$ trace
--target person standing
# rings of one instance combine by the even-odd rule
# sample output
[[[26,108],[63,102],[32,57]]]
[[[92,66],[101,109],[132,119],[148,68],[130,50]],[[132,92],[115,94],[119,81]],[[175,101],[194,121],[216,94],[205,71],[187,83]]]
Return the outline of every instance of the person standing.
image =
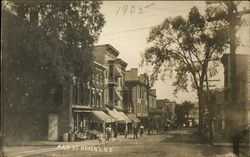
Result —
[[[140,125],[140,136],[141,138],[144,132],[144,126],[142,125]]]
[[[127,124],[124,131],[125,138],[127,138],[128,133],[128,129]]]
[[[107,138],[107,142],[108,140],[109,142],[112,134],[112,129],[110,124],[106,129]]]
[[[114,138],[116,138],[117,140],[118,130],[118,123],[116,121],[115,123],[113,131],[114,129]]]
[[[134,133],[134,139],[137,139],[138,138],[137,133],[138,135],[138,129],[137,125],[134,125],[133,131]]]

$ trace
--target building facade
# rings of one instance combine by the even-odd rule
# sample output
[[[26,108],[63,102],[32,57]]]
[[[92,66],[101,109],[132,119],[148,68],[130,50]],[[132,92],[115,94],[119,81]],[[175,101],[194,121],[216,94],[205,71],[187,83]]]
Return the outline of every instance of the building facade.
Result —
[[[164,124],[162,125],[168,124],[166,123],[173,125],[175,120],[175,104],[177,103],[173,102],[172,102],[167,99],[157,99],[156,102],[157,108],[165,112],[164,117]]]
[[[138,75],[138,69],[136,68],[132,68],[132,69],[125,72],[125,83],[127,91],[126,103],[126,107],[127,111],[134,114],[138,118],[139,118],[143,125],[145,126],[147,125],[148,117],[148,101],[149,97],[147,94],[147,87],[148,81],[147,83],[146,75]]]
[[[119,58],[118,59],[119,52],[112,46],[108,44],[106,45],[95,46],[93,50],[93,55],[96,61],[98,62],[107,68],[105,72],[104,79],[104,104],[107,106],[114,107],[118,109],[119,110],[123,110],[124,105],[123,104],[123,90],[125,87],[125,72],[127,64],[126,62]]]
[[[249,124],[249,115],[250,111],[249,104],[249,93],[248,89],[249,75],[249,71],[248,66],[249,68],[248,60],[249,62],[249,57],[248,55],[240,54],[236,54],[236,65],[237,93],[237,104],[232,104],[231,101],[231,97],[232,92],[231,87],[231,82],[230,78],[231,78],[230,56],[230,55],[231,54],[224,54],[222,58],[222,62],[224,67],[224,97],[225,103],[223,109],[225,120],[225,134],[227,138],[231,134],[230,130],[232,130],[232,125],[237,125],[238,130],[236,130],[240,132],[242,130],[246,129]]]

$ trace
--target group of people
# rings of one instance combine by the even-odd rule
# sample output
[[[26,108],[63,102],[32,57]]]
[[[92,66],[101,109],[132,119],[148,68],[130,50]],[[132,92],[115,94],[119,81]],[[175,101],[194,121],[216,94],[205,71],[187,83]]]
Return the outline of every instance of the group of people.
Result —
[[[138,133],[139,131],[141,138],[144,132],[144,126],[142,125],[141,124],[139,128],[137,125],[134,125],[133,130],[134,135],[134,139],[137,139],[138,137]]]
[[[114,138],[117,138],[118,134],[118,123],[115,123],[114,128],[113,126],[113,130],[111,126],[112,125],[108,125],[108,126],[105,131],[106,131],[106,140],[109,141],[110,141],[112,136],[112,131],[114,134]],[[142,137],[142,136],[144,132],[144,126],[142,125],[141,124],[139,128],[138,125],[134,125],[133,128],[134,139],[137,139],[138,137],[138,131],[141,137]],[[126,125],[124,132],[125,139],[126,138],[127,138],[128,133],[128,129]]]

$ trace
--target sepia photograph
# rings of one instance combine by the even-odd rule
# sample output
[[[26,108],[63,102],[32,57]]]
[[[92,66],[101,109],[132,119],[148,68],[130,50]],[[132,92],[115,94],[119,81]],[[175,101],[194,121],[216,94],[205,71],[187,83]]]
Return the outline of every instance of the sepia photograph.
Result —
[[[163,0],[159,1],[87,0],[2,0],[1,5],[1,64],[0,157],[250,157],[250,1],[245,0],[239,1],[231,0],[217,1],[213,0],[191,1]]]

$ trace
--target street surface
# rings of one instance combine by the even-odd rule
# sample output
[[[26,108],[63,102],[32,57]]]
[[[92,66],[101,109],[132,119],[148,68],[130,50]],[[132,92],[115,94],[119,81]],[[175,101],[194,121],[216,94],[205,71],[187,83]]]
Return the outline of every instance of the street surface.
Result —
[[[226,156],[232,151],[232,147],[219,147],[211,146],[208,144],[201,144],[197,135],[194,135],[192,130],[188,129],[182,130],[177,130],[169,132],[165,134],[159,135],[144,135],[143,137],[139,137],[139,139],[133,139],[131,135],[128,139],[124,139],[122,135],[117,141],[110,142],[104,145],[105,144],[98,145],[98,143],[93,143],[93,145],[85,145],[84,142],[73,143],[69,142],[58,146],[34,146],[33,145],[34,149],[24,151],[20,147],[19,150],[21,151],[16,151],[15,153],[5,152],[5,155],[13,157],[16,156],[20,157],[22,156],[51,157],[49,156],[58,157],[104,157],[108,156],[117,157],[178,157],[221,157]],[[241,157],[247,157],[248,151],[248,147],[242,147],[241,150]]]

